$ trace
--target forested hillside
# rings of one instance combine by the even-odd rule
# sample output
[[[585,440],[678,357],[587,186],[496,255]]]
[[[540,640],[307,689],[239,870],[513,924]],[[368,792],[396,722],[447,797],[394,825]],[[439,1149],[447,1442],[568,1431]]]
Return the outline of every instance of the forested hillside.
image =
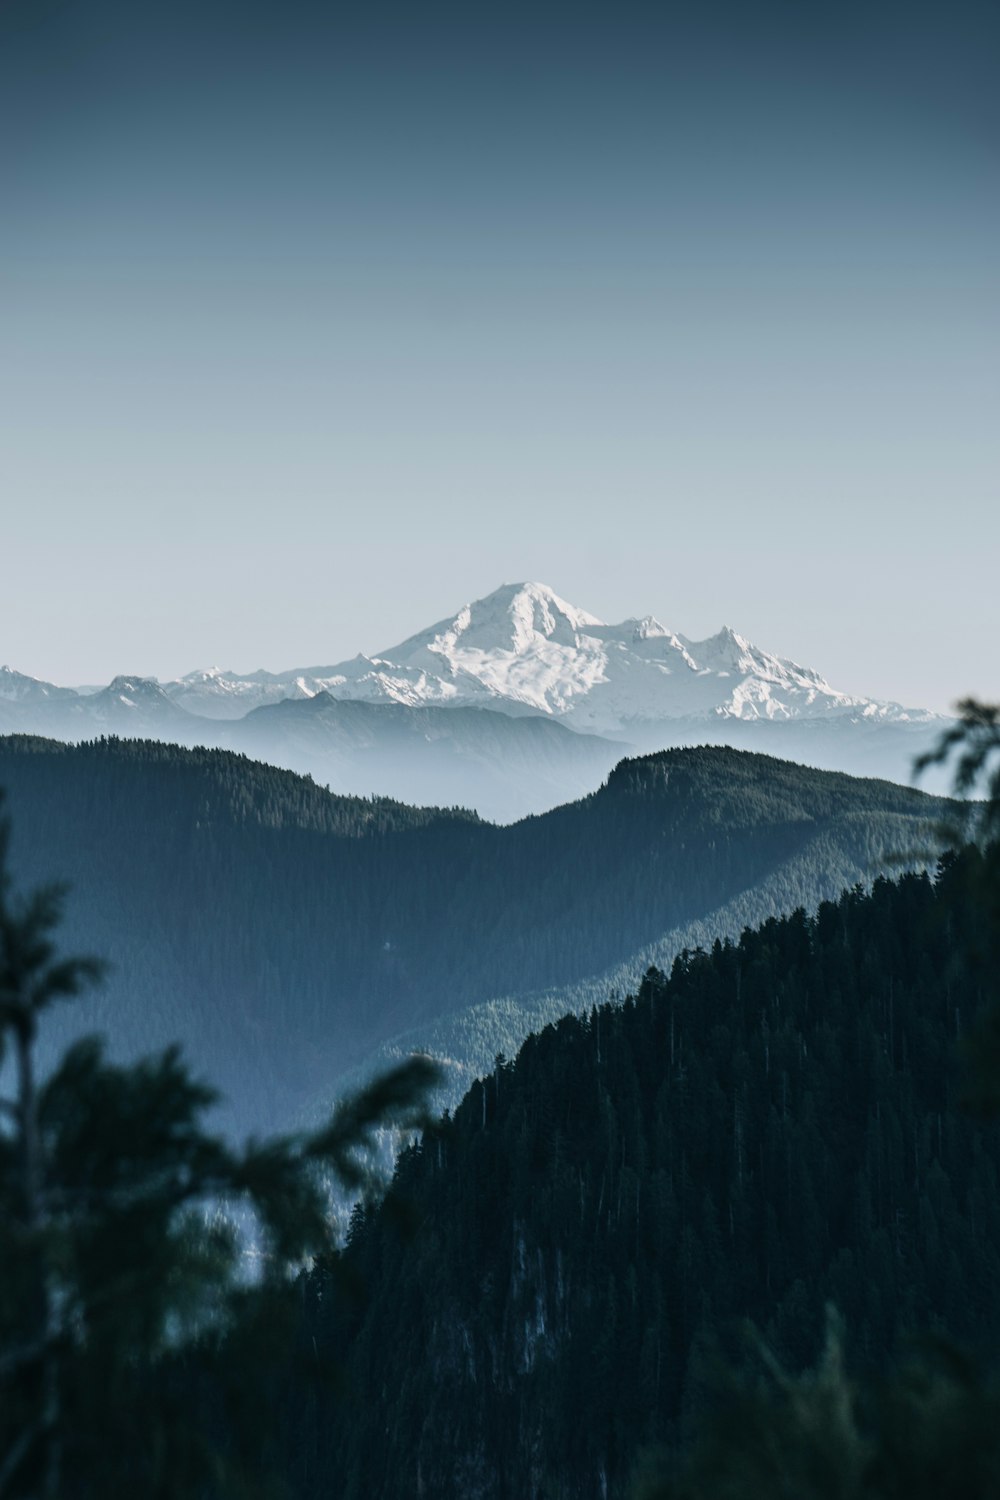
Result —
[[[304,1281],[304,1345],[343,1360],[348,1405],[334,1405],[312,1385],[290,1390],[284,1418],[286,1463],[298,1493],[305,1496],[515,1500],[625,1495],[638,1451],[650,1443],[672,1444],[705,1403],[698,1356],[749,1316],[792,1370],[811,1362],[819,1343],[825,1302],[836,1304],[845,1319],[849,1351],[866,1367],[884,1364],[902,1331],[944,1329],[975,1350],[1000,1348],[1000,1140],[956,1109],[955,1043],[985,1000],[997,997],[997,972],[981,953],[979,915],[963,897],[977,854],[945,860],[937,882],[912,874],[745,932],[739,941],[680,956],[669,976],[650,972],[634,999],[549,1026],[469,1092],[454,1116],[399,1161],[396,1188],[416,1213],[416,1234],[402,1239],[385,1209],[356,1212],[344,1263],[365,1291],[354,1307],[329,1294],[331,1267],[318,1266]]]
[[[172,696],[153,680],[122,676],[100,691],[81,695],[0,668],[0,731],[73,742],[112,735],[234,751],[316,779],[343,794],[381,795],[413,802],[461,802],[498,821],[508,822],[592,791],[626,750],[622,743],[572,729],[542,713],[522,707],[521,712],[505,713],[486,708],[357,701],[332,697],[325,689],[306,697],[293,696],[246,711],[245,700],[210,697],[211,709],[226,709],[220,718],[187,711],[188,696],[205,703],[194,684]],[[271,683],[276,692],[295,691],[293,684]],[[656,745],[677,742],[668,735]]]
[[[330,1095],[339,1074],[363,1061],[378,1043],[421,1022],[507,997],[580,984],[618,964],[632,978],[642,954],[670,933],[676,945],[817,901],[875,872],[889,855],[927,846],[928,826],[944,804],[890,783],[861,781],[724,749],[679,750],[620,763],[599,793],[511,827],[496,827],[458,810],[418,810],[390,802],[336,797],[303,778],[226,753],[112,739],[74,747],[28,737],[0,739],[0,785],[8,790],[15,872],[26,883],[65,877],[73,886],[66,928],[67,944],[109,957],[113,976],[100,998],[76,1009],[74,1027],[107,1030],[120,1056],[181,1039],[193,1061],[233,1100],[232,1121],[241,1128],[265,1128]],[[508,1033],[518,1043],[517,1006]]]

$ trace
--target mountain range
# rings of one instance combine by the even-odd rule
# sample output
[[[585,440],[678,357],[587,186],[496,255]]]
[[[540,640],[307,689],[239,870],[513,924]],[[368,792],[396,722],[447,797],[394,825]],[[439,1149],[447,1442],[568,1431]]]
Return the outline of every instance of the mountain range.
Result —
[[[551,588],[539,583],[508,584],[393,647],[332,666],[299,669],[275,675],[259,672],[243,676],[217,670],[194,673],[164,687],[171,699],[196,713],[230,717],[236,703],[246,705],[329,692],[335,697],[418,706],[436,704],[549,714],[583,731],[628,736],[636,727],[689,717],[782,720],[846,715],[882,722],[926,722],[928,713],[839,693],[814,671],[763,651],[727,627],[704,641],[693,641],[667,628],[651,615],[611,625],[561,599]]]
[[[36,733],[73,742],[105,733],[230,748],[312,776],[338,792],[387,795],[413,802],[463,803],[498,821],[512,821],[596,789],[626,747],[646,752],[688,743],[732,744],[827,768],[908,781],[913,758],[934,740],[947,721],[928,711],[841,693],[813,670],[762,650],[728,627],[701,642],[679,635],[650,615],[611,625],[568,603],[542,583],[505,585],[395,646],[333,665],[244,674],[212,668],[161,684],[150,678],[122,675],[100,690],[60,687],[0,668],[0,731]]]
[[[944,801],[896,785],[817,771],[725,748],[681,749],[620,761],[598,793],[509,827],[497,827],[469,813],[334,796],[309,780],[227,752],[111,738],[77,747],[30,737],[0,737],[0,778],[13,824],[12,865],[20,886],[66,878],[72,887],[64,936],[68,951],[98,952],[112,963],[108,984],[85,1004],[55,1014],[47,1033],[58,1046],[68,1025],[109,1032],[117,1052],[131,1057],[179,1039],[228,1097],[232,1124],[257,1131],[324,1109],[352,1071],[363,1077],[387,1055],[426,1047],[448,1060],[451,1100],[540,1023],[627,989],[651,964],[668,968],[679,950],[738,933],[749,923],[838,895],[908,851],[932,849],[931,830],[947,811]]]

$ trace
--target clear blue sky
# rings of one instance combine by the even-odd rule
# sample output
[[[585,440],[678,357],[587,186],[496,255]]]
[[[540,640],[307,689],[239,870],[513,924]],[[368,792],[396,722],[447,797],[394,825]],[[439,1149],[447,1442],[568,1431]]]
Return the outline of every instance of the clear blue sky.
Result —
[[[996,4],[779,3],[420,5],[347,6],[310,0],[5,0],[0,10],[0,661],[60,682],[98,682],[123,669],[167,676],[209,664],[282,669],[381,649],[506,580],[537,578],[605,619],[650,612],[692,637],[729,623],[765,647],[808,663],[843,688],[941,708],[964,691],[996,696],[1000,511],[1000,101]]]

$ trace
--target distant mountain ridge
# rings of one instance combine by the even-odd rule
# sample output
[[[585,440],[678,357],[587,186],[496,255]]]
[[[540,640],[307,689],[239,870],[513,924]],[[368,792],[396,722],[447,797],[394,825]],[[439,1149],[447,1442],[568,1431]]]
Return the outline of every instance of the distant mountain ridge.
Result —
[[[224,1088],[243,1129],[261,1129],[331,1100],[338,1078],[414,1027],[442,1036],[441,1017],[467,1014],[470,1023],[451,1027],[450,1068],[464,1084],[468,1067],[512,1050],[532,1027],[573,1006],[565,991],[596,980],[601,1000],[609,993],[601,978],[617,968],[627,985],[653,961],[668,965],[676,951],[869,880],[893,854],[926,846],[947,805],[912,789],[821,772],[723,748],[676,750],[621,762],[600,791],[541,816],[500,828],[463,813],[334,796],[311,781],[231,753],[111,737],[77,747],[29,737],[0,737],[0,780],[13,821],[12,868],[23,885],[63,878],[73,885],[66,926],[67,948],[104,954],[113,964],[108,986],[84,1005],[61,1012],[52,1025],[104,1029],[127,1055],[182,1039],[200,1069]],[[480,713],[483,728],[517,722]],[[569,734],[556,724],[528,721],[537,730]]]
[[[612,625],[562,599],[547,585],[529,582],[505,585],[397,645],[333,665],[244,673],[206,668],[160,685],[166,697],[186,712],[212,718],[241,717],[251,709],[272,702],[307,699],[325,691],[335,698],[416,706],[472,706],[551,715],[588,732],[621,734],[634,725],[672,719],[713,718],[784,720],[845,715],[883,722],[923,723],[938,717],[930,712],[839,692],[815,671],[760,649],[727,626],[705,640],[695,641],[664,626],[651,614]],[[74,690],[41,683],[7,668],[0,669],[0,699],[12,702],[64,700]]]
[[[726,743],[828,769],[908,781],[914,757],[928,748],[948,720],[928,711],[841,693],[810,668],[762,650],[728,627],[700,642],[674,632],[649,615],[610,626],[538,583],[507,584],[393,647],[333,665],[241,674],[212,667],[166,683],[124,674],[99,691],[58,687],[0,668],[0,729],[79,741],[104,733],[233,748],[315,777],[340,792],[474,806],[484,817],[509,822],[595,790],[623,750],[653,751],[684,744]]]
[[[628,733],[637,726],[665,720],[726,718],[779,720],[845,714],[883,721],[926,721],[928,713],[840,693],[815,672],[761,650],[727,627],[701,643],[679,635],[650,615],[611,625],[561,599],[546,584],[509,584],[393,648],[329,670],[331,682],[342,696],[386,696],[409,702],[434,698],[442,702],[516,706],[550,714],[576,727],[603,734]]]
[[[208,713],[237,694],[298,697],[325,690],[336,697],[419,705],[463,705],[545,713],[578,728],[602,734],[623,734],[638,725],[664,720],[721,718],[781,720],[844,715],[882,722],[926,722],[935,716],[923,711],[838,692],[816,672],[761,650],[728,627],[700,643],[673,632],[651,615],[612,625],[569,603],[543,583],[508,584],[397,645],[332,666],[304,668],[278,674],[197,673],[167,686],[167,693],[192,711]]]

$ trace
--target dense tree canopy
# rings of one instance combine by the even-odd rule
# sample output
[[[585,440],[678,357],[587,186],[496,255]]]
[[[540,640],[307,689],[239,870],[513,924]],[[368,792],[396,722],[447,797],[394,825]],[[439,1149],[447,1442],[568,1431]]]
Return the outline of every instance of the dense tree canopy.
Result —
[[[886,1379],[850,1375],[844,1365],[842,1334],[831,1315],[824,1356],[816,1369],[799,1373],[783,1369],[758,1333],[750,1368],[727,1376],[716,1411],[703,1422],[698,1442],[684,1466],[653,1461],[637,1500],[752,1500],[764,1493],[804,1500],[935,1500],[944,1495],[970,1500],[991,1500],[1000,1490],[1000,1381],[996,1375],[998,1348],[990,1321],[986,1363],[980,1366],[947,1335],[921,1341]],[[973,1024],[961,1038],[962,1103],[989,1117],[1000,1112],[1000,772],[1000,707],[968,699],[959,704],[959,717],[934,750],[917,761],[918,774],[931,764],[953,763],[955,793],[960,797],[977,796],[972,821],[981,842],[975,857],[967,859],[953,905],[964,919],[957,940],[961,962],[977,967],[985,979]],[[945,840],[960,845],[968,820],[953,820],[941,830]],[[995,1226],[973,1221],[972,1236],[989,1238],[981,1252],[995,1248]],[[951,1262],[941,1272],[954,1275]]]
[[[943,860],[936,879],[910,874],[745,932],[739,941],[681,955],[669,976],[651,971],[635,998],[550,1026],[473,1089],[451,1119],[400,1160],[396,1184],[419,1208],[420,1232],[402,1247],[378,1211],[357,1217],[345,1261],[369,1289],[364,1311],[345,1321],[318,1268],[305,1282],[309,1334],[320,1348],[345,1349],[357,1401],[352,1420],[337,1426],[314,1396],[295,1403],[287,1424],[300,1495],[414,1494],[508,1496],[624,1494],[643,1446],[678,1442],[705,1401],[704,1356],[752,1318],[776,1359],[799,1372],[815,1359],[827,1302],[841,1309],[853,1357],[882,1369],[907,1329],[944,1329],[984,1353],[1000,1341],[1000,1147],[995,1132],[959,1112],[955,1042],[996,987],[996,972],[976,957],[977,916],[965,898],[983,856],[969,850]]]
[[[94,1040],[73,1045],[44,1076],[37,1043],[48,1012],[99,976],[94,961],[59,957],[54,938],[63,896],[51,889],[17,899],[0,857],[0,1038],[14,1092],[0,1104],[0,1496],[273,1494],[535,1500],[630,1494],[646,1454],[668,1453],[644,1478],[645,1495],[742,1500],[764,1493],[804,1500],[898,1500],[950,1493],[983,1500],[997,1492],[1000,1395],[949,1341],[984,1359],[1000,1348],[1000,1144],[994,1126],[958,1106],[991,1104],[990,1036],[1000,1036],[996,845],[946,854],[933,875],[912,871],[681,952],[667,974],[651,967],[634,996],[546,1026],[401,1154],[389,1200],[357,1205],[346,1248],[332,1243],[326,1193],[332,1179],[364,1185],[363,1147],[387,1119],[413,1126],[427,1066],[413,1063],[315,1130],[237,1149],[205,1128],[213,1091],[193,1080],[175,1048],[134,1065],[112,1061]],[[421,922],[442,905],[433,872],[452,871],[448,910],[484,974],[560,958],[592,964],[601,921],[634,935],[669,902],[682,912],[810,859],[828,870],[907,848],[949,809],[909,793],[718,750],[627,761],[597,797],[511,830],[487,829],[462,815],[347,801],[236,758],[153,746],[48,747],[8,745],[21,806],[31,807],[48,856],[104,820],[112,831],[94,863],[100,894],[169,912],[179,871],[206,907],[190,951],[224,952],[229,986],[267,966],[266,891],[299,940],[334,896],[347,971],[391,915]],[[427,944],[440,994],[459,994],[460,955],[439,926]],[[969,764],[980,773],[997,745],[995,717],[967,725]],[[928,1331],[940,1347],[890,1376],[903,1334]],[[308,1029],[310,1009],[284,1010],[275,988],[267,1035]],[[228,902],[246,951],[213,948],[210,933]],[[748,1367],[719,1400],[709,1376],[714,1352]],[[480,907],[491,891],[503,914],[491,926]],[[554,921],[575,890],[574,926]],[[412,1237],[398,1234],[400,1203],[408,1204]],[[395,967],[396,999],[408,994],[404,968]]]

